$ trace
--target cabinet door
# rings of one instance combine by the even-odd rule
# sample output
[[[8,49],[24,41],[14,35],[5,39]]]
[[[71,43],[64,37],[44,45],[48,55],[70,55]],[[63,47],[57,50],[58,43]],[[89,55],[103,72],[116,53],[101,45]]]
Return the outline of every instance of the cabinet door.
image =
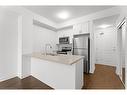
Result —
[[[85,22],[83,23],[82,24],[82,33],[81,31],[82,34],[89,33],[89,22]]]
[[[81,25],[82,24],[75,24],[73,27],[73,33],[74,35],[79,34],[82,32]]]
[[[65,32],[61,31],[59,31],[57,35],[58,35],[58,39],[60,37],[65,37]]]
[[[77,34],[77,24],[76,24],[74,25],[73,26],[73,35]]]

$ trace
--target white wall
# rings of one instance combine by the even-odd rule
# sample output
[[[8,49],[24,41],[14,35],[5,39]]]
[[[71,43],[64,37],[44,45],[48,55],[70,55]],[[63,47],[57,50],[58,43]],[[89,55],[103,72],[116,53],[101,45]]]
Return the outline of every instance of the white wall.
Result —
[[[1,8],[0,10],[3,9],[9,10],[9,11],[17,13],[19,15],[18,20],[18,41],[17,39],[18,43],[18,65],[17,70],[18,68],[17,72],[16,72],[19,78],[23,78],[29,76],[30,74],[30,62],[29,58],[31,57],[27,56],[27,55],[32,53],[33,49],[32,51],[33,47],[33,39],[32,41],[33,37],[32,39],[33,35],[32,37],[33,31],[33,19],[38,20],[42,22],[46,22],[46,24],[56,27],[54,26],[55,24],[47,19],[32,12],[22,7],[17,7],[17,6],[15,7],[11,7]],[[49,34],[49,30],[47,36],[43,36],[42,37],[42,39],[45,39],[46,38],[48,41],[50,38],[51,43],[53,42],[55,37],[54,38],[51,36],[48,38]],[[44,34],[46,34],[47,30],[46,31]],[[50,34],[53,35],[51,34],[55,35],[52,33]],[[5,75],[5,73],[2,74]],[[2,17],[1,19],[3,20]],[[44,40],[43,42],[45,42]],[[9,66],[8,64],[7,66]],[[46,37],[44,38],[43,37]],[[37,50],[38,52],[38,49]]]
[[[20,78],[24,78],[30,76],[31,74],[31,56],[27,55],[23,55],[22,58],[22,64],[21,68],[22,66],[21,71],[22,69],[21,73],[22,73]]]
[[[33,29],[33,16],[31,14],[28,13],[22,14],[21,17],[22,18],[20,24],[22,25],[18,27],[22,28],[21,29],[21,33],[22,32],[20,36],[23,38],[21,38],[22,42],[23,43],[19,43],[22,44],[21,57],[20,55],[21,59],[22,62],[19,62],[18,66],[19,64],[18,70],[19,68],[18,72],[20,72],[20,73],[19,77],[22,78],[24,78],[30,75],[30,66],[31,68],[30,63],[31,63],[30,59],[32,59],[28,56],[27,55],[32,53],[33,47],[32,48],[33,43],[32,39]],[[20,30],[19,31],[20,33]]]
[[[22,75],[22,16],[19,16],[18,19],[18,62],[17,69],[18,69],[17,71],[17,75],[20,79]]]
[[[0,81],[2,81],[16,76],[17,74],[17,67],[18,59],[17,61],[18,49],[18,17],[15,13],[8,11],[0,10]]]
[[[18,74],[16,75],[21,78],[23,78],[29,75],[30,75],[30,61],[27,60],[29,60],[27,56],[25,55],[32,53],[32,41],[33,25],[33,19],[34,17],[32,13],[26,10],[23,9],[25,8],[17,7],[8,7],[4,8],[1,8],[0,10],[6,10],[10,11],[10,12],[12,15],[16,13],[17,15],[17,27],[15,25],[15,28],[17,28],[18,38],[14,41],[18,41],[18,45],[15,46],[18,46],[18,55],[14,58],[18,57],[18,60],[16,69],[18,69],[18,70],[14,72]],[[13,23],[11,21],[13,20],[13,18],[10,14],[10,18],[8,15],[6,23],[7,22],[9,22],[9,24],[12,23],[13,26]],[[6,75],[6,73],[3,73],[3,75]],[[4,27],[7,28],[9,31],[8,27]],[[1,19],[2,20],[3,20],[2,16]],[[6,43],[9,44],[9,43],[10,42]],[[3,23],[2,21],[1,23]],[[9,66],[8,64],[7,66]],[[11,25],[10,26],[11,28]],[[9,33],[8,34],[9,36]],[[16,45],[16,42],[15,43]],[[24,67],[26,68],[23,68]]]
[[[33,53],[32,52],[32,48],[33,50],[32,44],[33,44],[32,40],[33,28],[33,16],[27,13],[25,14],[23,14],[18,17],[18,34],[19,32],[18,39],[18,68],[17,66],[18,70],[18,77],[20,78],[24,78],[30,75],[30,62],[31,64],[30,60],[30,57],[26,55]]]
[[[33,17],[31,15],[27,14],[28,15],[23,15],[22,18],[22,46],[23,52],[22,50],[23,54],[27,54],[32,53],[32,39],[33,25]]]
[[[33,37],[33,52],[45,52],[45,44],[51,44],[52,48],[52,50],[55,50],[56,48],[57,39],[57,35],[56,32],[45,28],[34,25],[33,28],[34,26]]]
[[[22,18],[22,23],[21,21],[22,25],[21,28],[22,26],[22,35],[21,33],[22,39],[22,57],[21,55],[22,59],[22,62],[19,68],[22,68],[20,70],[21,74],[20,78],[24,78],[30,75],[30,69],[31,65],[30,67],[31,60],[30,62],[31,58],[31,57],[27,55],[30,54],[31,54],[33,50],[33,39],[32,41],[33,37],[32,39],[33,35],[33,16],[30,14],[27,13],[21,16]]]

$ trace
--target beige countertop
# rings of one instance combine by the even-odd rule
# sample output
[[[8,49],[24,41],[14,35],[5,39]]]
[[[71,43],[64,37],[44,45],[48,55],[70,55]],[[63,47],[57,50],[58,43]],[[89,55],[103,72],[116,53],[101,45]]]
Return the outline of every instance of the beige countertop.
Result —
[[[54,62],[61,63],[69,65],[71,65],[75,63],[83,58],[84,58],[84,56],[72,55],[63,55],[59,54],[55,55],[47,55],[40,53],[32,53],[32,57],[33,57],[45,60]]]

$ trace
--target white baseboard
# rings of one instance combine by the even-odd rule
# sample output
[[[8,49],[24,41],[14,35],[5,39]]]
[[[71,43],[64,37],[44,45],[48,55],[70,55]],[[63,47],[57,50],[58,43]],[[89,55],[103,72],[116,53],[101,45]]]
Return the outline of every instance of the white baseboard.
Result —
[[[12,78],[17,77],[17,75],[9,75],[11,76],[6,76],[0,79],[0,82],[5,81]]]
[[[90,69],[90,73],[92,73],[93,74],[95,70],[95,65],[94,67]]]
[[[120,75],[118,75],[119,78],[125,88],[126,88],[125,84],[124,84]]]
[[[97,64],[104,65],[116,67],[116,65],[115,64],[111,64],[101,63],[94,63]]]
[[[26,76],[22,76],[22,79],[27,77],[31,75],[24,75]]]

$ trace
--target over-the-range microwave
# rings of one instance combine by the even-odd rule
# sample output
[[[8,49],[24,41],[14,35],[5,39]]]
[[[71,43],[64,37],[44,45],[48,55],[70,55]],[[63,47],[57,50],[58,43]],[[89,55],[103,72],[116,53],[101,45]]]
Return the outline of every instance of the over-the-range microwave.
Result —
[[[59,37],[59,44],[69,44],[69,37]]]

